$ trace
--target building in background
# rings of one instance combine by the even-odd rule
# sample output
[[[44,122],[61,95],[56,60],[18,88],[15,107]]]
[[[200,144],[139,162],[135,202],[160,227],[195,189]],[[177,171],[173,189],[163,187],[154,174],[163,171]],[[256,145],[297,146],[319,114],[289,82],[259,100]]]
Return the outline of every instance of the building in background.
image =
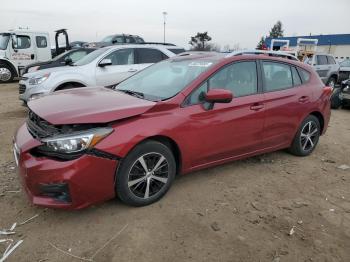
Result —
[[[318,35],[304,36],[282,37],[276,39],[281,40],[289,40],[289,45],[288,49],[290,50],[297,49],[298,39],[317,39],[317,52],[327,53],[331,54],[339,61],[350,58],[350,34],[333,34],[331,35]],[[282,41],[273,44],[273,50],[284,50],[281,48],[285,45]],[[268,49],[272,48],[271,47],[271,42],[274,38],[267,37],[265,40],[265,44]]]

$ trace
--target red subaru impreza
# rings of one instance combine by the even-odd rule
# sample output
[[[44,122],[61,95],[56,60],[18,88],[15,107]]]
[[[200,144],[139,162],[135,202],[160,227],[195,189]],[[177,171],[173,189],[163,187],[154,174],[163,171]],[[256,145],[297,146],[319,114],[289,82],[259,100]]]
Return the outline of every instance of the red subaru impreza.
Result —
[[[136,206],[148,205],[160,199],[168,190],[177,174],[183,174],[246,157],[287,148],[294,155],[307,156],[314,150],[320,137],[326,130],[330,117],[330,88],[325,87],[312,68],[297,61],[266,55],[238,54],[186,53],[149,67],[111,89],[103,88],[83,88],[63,91],[29,102],[29,118],[18,130],[14,139],[14,152],[23,186],[34,204],[50,207],[76,209],[117,197],[125,203]]]

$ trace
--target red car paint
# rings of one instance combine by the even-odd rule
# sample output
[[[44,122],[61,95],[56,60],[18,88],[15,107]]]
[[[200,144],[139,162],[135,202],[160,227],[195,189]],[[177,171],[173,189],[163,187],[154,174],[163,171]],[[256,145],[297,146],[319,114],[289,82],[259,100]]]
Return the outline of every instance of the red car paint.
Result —
[[[326,130],[330,117],[330,88],[325,88],[315,72],[308,66],[298,62],[258,55],[224,57],[218,57],[218,63],[202,74],[175,96],[165,101],[151,102],[114,91],[102,88],[87,88],[64,91],[30,102],[29,107],[39,116],[52,124],[68,124],[105,123],[110,122],[114,132],[97,144],[94,148],[122,158],[126,156],[134,146],[148,138],[165,138],[173,143],[179,152],[180,163],[179,172],[182,174],[234,160],[289,147],[301,122],[310,114],[319,115],[323,120],[323,134]],[[115,197],[115,175],[119,161],[106,159],[96,156],[84,155],[76,160],[60,161],[32,155],[29,151],[41,143],[31,136],[25,124],[15,134],[15,142],[19,150],[19,172],[32,203],[44,206],[77,209]],[[290,89],[235,98],[229,103],[215,104],[213,110],[204,110],[202,105],[181,106],[186,97],[205,80],[222,67],[235,61],[265,59],[293,64],[310,72],[310,80],[306,84]],[[40,196],[36,187],[42,183],[52,183],[62,181],[68,181],[73,203],[63,204],[48,197]]]

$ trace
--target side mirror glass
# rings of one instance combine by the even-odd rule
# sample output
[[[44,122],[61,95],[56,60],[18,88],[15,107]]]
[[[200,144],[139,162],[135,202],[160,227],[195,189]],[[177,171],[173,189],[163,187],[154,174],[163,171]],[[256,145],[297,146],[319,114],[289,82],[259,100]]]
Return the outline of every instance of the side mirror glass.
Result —
[[[204,96],[205,101],[211,104],[211,107],[207,109],[212,109],[213,105],[216,103],[229,103],[231,102],[233,98],[233,93],[230,91],[225,89],[221,89],[220,88],[216,89],[212,89],[207,92]]]
[[[103,59],[99,64],[100,67],[104,67],[107,66],[112,65],[112,63],[111,59]]]

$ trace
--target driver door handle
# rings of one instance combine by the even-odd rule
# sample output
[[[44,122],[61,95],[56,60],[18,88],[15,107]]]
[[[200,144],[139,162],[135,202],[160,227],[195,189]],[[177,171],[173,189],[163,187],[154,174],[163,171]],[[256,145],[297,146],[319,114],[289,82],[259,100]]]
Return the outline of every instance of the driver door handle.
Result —
[[[129,69],[128,72],[132,72],[131,73],[139,71],[136,69]]]
[[[300,97],[298,101],[301,103],[305,103],[309,101],[309,97],[307,96],[304,96]]]
[[[251,108],[249,109],[256,111],[258,111],[264,108],[264,104],[260,103],[255,103],[249,107]]]

